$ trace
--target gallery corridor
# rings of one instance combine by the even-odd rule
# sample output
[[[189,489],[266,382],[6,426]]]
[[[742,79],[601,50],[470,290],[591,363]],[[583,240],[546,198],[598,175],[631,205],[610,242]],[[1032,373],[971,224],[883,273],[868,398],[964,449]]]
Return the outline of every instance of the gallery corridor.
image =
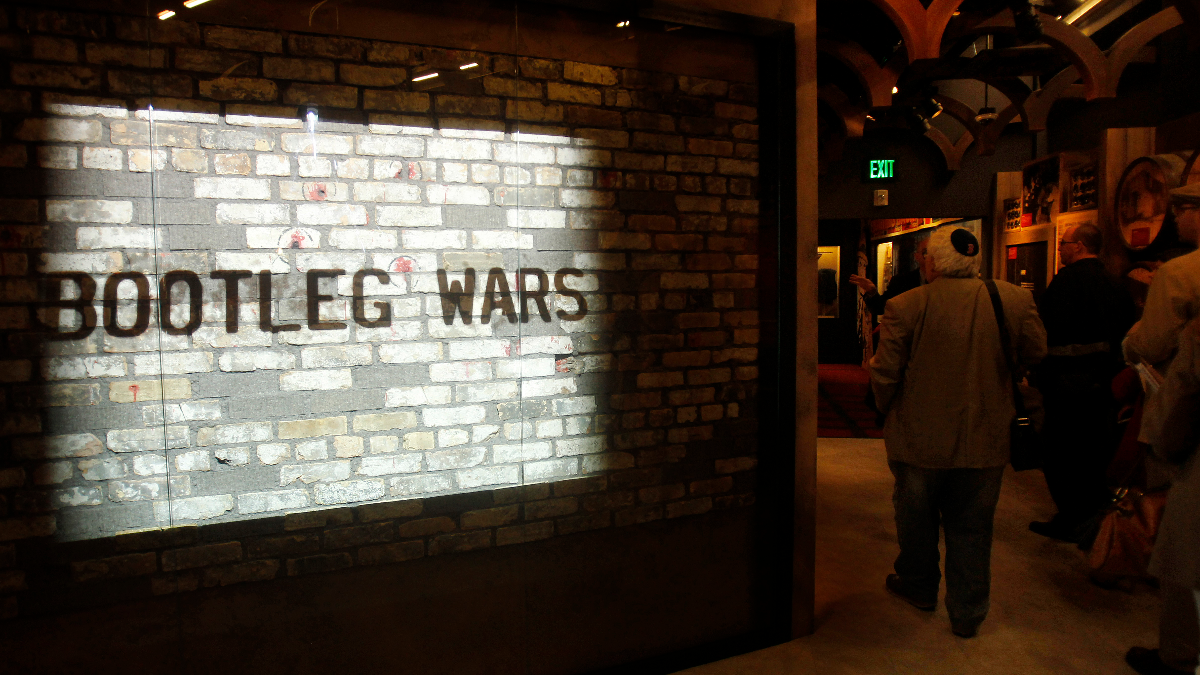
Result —
[[[887,468],[881,439],[827,438],[820,440],[818,474],[816,634],[786,644],[685,671],[689,675],[838,675],[990,675],[1035,674],[1124,675],[1132,673],[1122,658],[1129,645],[1156,645],[1158,601],[1155,590],[1143,585],[1131,593],[1103,590],[1087,582],[1084,554],[1071,545],[1057,543],[1028,532],[1029,521],[1045,519],[1054,512],[1039,472],[1007,473],[996,519],[991,613],[976,639],[965,640],[952,636],[944,605],[931,614],[919,611],[885,592],[883,583],[897,551],[891,502],[892,477]]]

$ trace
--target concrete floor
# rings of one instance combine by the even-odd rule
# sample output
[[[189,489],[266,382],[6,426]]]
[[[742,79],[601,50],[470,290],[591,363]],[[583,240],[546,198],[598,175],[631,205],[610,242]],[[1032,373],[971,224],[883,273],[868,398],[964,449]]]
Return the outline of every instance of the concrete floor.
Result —
[[[1085,555],[1072,545],[1054,542],[1027,531],[1029,521],[1046,519],[1054,512],[1040,472],[1007,473],[996,517],[991,611],[977,638],[965,640],[952,636],[944,605],[932,614],[919,611],[885,592],[883,582],[898,551],[891,503],[892,477],[887,467],[882,441],[871,439],[820,439],[818,471],[816,634],[771,648],[684,671],[689,675],[791,674],[920,675],[1056,674],[1132,675],[1122,658],[1129,645],[1157,645],[1157,592],[1141,584],[1132,592],[1102,590],[1087,582]]]

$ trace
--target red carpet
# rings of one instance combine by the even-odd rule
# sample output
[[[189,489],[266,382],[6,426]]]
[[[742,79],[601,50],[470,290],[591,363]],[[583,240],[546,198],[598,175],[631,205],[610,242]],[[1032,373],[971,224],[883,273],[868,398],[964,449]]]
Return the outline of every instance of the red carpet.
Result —
[[[823,437],[839,437],[880,438],[882,433],[875,423],[876,413],[865,403],[868,388],[868,375],[860,366],[839,364],[823,364],[818,366],[818,436]]]

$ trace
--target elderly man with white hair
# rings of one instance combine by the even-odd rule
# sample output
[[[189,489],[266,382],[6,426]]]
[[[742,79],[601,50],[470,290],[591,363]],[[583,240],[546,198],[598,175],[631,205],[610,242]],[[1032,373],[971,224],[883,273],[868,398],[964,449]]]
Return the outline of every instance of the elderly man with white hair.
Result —
[[[941,577],[939,566],[939,527],[944,529],[946,545],[946,605],[954,635],[973,638],[988,613],[993,520],[1005,465],[1010,461],[1010,426],[1015,414],[1010,360],[1023,369],[1038,363],[1047,353],[1046,334],[1031,293],[1007,282],[994,281],[1013,354],[1005,355],[988,284],[979,279],[979,242],[970,231],[950,226],[933,233],[923,267],[926,284],[889,300],[882,318],[880,344],[870,364],[871,382],[880,410],[886,413],[884,436],[889,466],[896,480],[893,496],[900,552],[885,588],[921,610],[935,610]]]

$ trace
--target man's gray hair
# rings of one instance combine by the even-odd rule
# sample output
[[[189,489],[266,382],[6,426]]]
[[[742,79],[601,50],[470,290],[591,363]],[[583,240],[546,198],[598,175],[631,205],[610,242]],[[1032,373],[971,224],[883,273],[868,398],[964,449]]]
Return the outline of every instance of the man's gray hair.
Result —
[[[970,256],[963,255],[958,252],[951,241],[951,234],[958,229],[964,229],[953,226],[945,226],[935,230],[929,239],[927,255],[932,258],[934,269],[943,276],[961,278],[969,278],[978,277],[980,255]]]

